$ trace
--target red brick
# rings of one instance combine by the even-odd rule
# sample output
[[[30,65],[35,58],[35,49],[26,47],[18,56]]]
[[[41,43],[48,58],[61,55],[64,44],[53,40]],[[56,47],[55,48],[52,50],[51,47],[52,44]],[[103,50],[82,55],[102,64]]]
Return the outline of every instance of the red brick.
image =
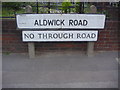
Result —
[[[3,41],[2,40],[3,47],[3,51],[18,52],[27,52],[27,45],[29,44],[22,42],[21,33],[19,30],[16,30],[16,24],[15,20],[3,20],[2,23],[3,21],[2,25],[3,33],[2,37],[3,36],[0,40],[2,39]],[[98,40],[99,41],[95,42],[95,50],[98,51],[108,51],[117,50],[119,49],[120,51],[120,46],[118,46],[118,22],[116,21],[106,21],[106,24],[105,29],[99,31],[99,35]],[[81,50],[83,51],[87,49],[87,42],[67,42],[63,43],[62,41],[62,43],[58,42],[54,43],[53,42],[47,43],[47,42],[45,43],[35,43],[36,49],[36,51],[43,52],[59,51],[70,50]]]

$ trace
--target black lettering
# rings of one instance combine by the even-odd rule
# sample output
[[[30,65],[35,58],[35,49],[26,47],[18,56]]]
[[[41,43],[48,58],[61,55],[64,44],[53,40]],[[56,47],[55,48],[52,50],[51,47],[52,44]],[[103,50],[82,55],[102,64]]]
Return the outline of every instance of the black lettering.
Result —
[[[43,23],[42,25],[41,20],[39,20],[39,25],[42,26],[43,26]]]
[[[29,38],[29,34],[24,34],[24,36],[25,40],[27,38]]]
[[[79,24],[77,25],[82,25],[82,21],[80,20],[79,19]]]
[[[24,38],[26,39],[27,38],[33,39],[34,38],[34,34],[32,33],[30,34],[24,34]]]
[[[47,40],[47,34],[41,34],[43,35],[43,39],[46,38]]]
[[[88,22],[87,20],[83,20],[83,26],[85,26],[89,23]]]
[[[56,20],[52,20],[55,26],[56,24],[57,26],[57,21]]]
[[[81,36],[82,38],[86,38],[86,34],[84,32]]]
[[[62,39],[63,35],[63,33],[59,34],[59,39]]]
[[[69,26],[72,25],[73,27],[73,20],[69,20]]]
[[[51,33],[48,34],[49,39],[52,39],[53,38]]]
[[[77,38],[81,38],[81,34],[79,33],[77,33]]]
[[[69,38],[73,38],[73,33],[71,33],[70,35],[69,33]]]
[[[39,38],[41,39],[41,33],[38,33]]]
[[[58,34],[56,32],[54,35],[53,33],[53,38],[55,38],[55,40],[58,36]]]
[[[32,33],[28,35],[30,36],[29,37],[32,39],[34,38],[34,34]]]
[[[76,20],[74,20],[74,25],[77,26],[78,25],[78,21]]]
[[[37,20],[35,20],[34,26],[37,25],[38,27],[39,24]]]
[[[91,38],[90,34],[88,34],[86,38]]]
[[[96,36],[96,34],[92,33],[91,36],[91,38],[95,38]]]
[[[64,33],[63,36],[66,40],[68,38],[67,33]]]
[[[46,26],[47,24],[47,20],[43,20],[43,25]]]
[[[57,20],[56,23],[57,26],[61,25],[60,24],[60,20]],[[59,21],[59,25],[58,23]]]
[[[48,20],[48,25],[53,25],[53,20]]]
[[[61,20],[61,25],[64,25],[64,20]]]

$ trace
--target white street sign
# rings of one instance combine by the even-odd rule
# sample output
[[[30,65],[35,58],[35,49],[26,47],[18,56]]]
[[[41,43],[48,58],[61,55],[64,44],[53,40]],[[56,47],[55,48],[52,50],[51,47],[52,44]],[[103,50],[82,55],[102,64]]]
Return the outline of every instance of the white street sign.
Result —
[[[43,42],[58,41],[97,41],[98,33],[98,31],[22,31],[22,38],[24,42],[34,41],[35,42]]]
[[[105,24],[105,15],[101,14],[18,14],[16,17],[17,23],[17,27],[20,29],[49,29],[56,28],[60,29],[58,28],[63,28],[64,30],[64,28],[68,29],[66,28],[70,29],[68,28],[73,29],[103,29]]]

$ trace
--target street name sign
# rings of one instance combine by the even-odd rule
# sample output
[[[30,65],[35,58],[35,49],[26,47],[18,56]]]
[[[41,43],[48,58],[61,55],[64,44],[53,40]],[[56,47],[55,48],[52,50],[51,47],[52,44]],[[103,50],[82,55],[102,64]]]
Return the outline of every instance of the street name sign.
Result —
[[[97,41],[98,33],[98,31],[93,31],[87,30],[89,31],[22,31],[22,38],[24,42],[28,42],[30,41],[34,42],[32,41],[37,42],[42,42],[57,41]]]
[[[103,29],[105,24],[105,15],[101,14],[18,14],[17,16],[16,14],[17,26],[20,29],[34,29],[32,30],[37,29],[55,29],[53,28],[62,29]]]

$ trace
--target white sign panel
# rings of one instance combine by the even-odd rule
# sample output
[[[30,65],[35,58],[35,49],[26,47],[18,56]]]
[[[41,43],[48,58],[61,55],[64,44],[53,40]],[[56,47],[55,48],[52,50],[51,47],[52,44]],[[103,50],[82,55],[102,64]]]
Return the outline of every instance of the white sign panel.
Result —
[[[81,29],[103,29],[105,24],[105,15],[101,14],[20,14],[16,16],[17,24],[18,28],[21,29],[36,29],[51,28],[69,28],[74,29],[72,28],[76,29],[74,28],[78,29],[76,28]]]
[[[98,31],[22,31],[22,37],[23,41],[27,42],[30,41],[42,42],[55,41],[97,41],[98,33]]]

